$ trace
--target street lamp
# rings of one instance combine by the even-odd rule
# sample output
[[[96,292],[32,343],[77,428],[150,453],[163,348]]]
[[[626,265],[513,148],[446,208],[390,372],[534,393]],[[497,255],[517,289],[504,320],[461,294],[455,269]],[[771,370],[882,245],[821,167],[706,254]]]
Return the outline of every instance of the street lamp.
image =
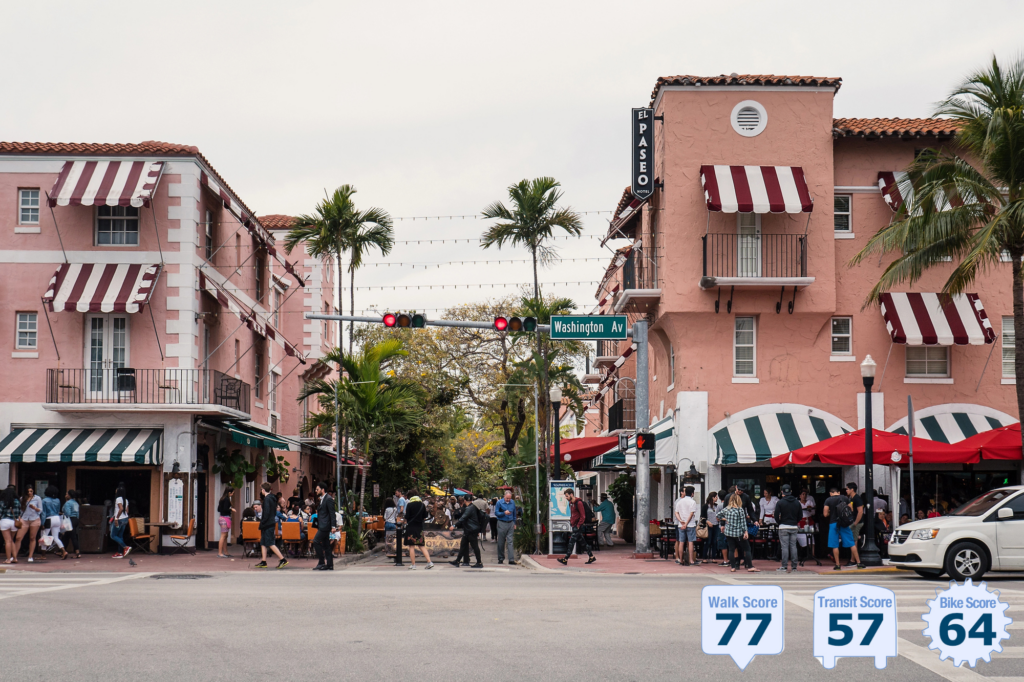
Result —
[[[861,563],[867,566],[878,566],[882,565],[880,554],[875,542],[875,515],[873,501],[874,492],[873,479],[873,455],[871,390],[877,367],[878,366],[868,354],[860,366],[865,395],[865,484],[863,494],[865,509],[865,542],[863,550],[860,554]]]
[[[549,398],[551,403],[554,423],[554,435],[553,439],[554,447],[554,465],[555,469],[553,474],[556,478],[560,478],[561,457],[560,454],[560,430],[559,426],[560,414],[560,407],[562,399],[562,392],[560,386],[554,385],[549,390]]]

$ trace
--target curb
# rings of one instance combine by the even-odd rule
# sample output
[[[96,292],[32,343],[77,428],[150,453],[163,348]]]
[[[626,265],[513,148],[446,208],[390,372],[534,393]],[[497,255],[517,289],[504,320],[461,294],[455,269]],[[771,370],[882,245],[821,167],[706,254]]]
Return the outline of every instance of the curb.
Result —
[[[519,563],[529,568],[529,569],[541,572],[560,574],[566,572],[560,570],[549,568],[541,565],[537,562],[529,555],[525,554],[520,556]]]

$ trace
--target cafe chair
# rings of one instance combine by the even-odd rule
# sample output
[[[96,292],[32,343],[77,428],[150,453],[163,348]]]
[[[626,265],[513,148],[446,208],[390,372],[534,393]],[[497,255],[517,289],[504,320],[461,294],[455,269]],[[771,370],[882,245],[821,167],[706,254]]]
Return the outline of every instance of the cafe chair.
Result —
[[[253,557],[259,555],[259,543],[261,535],[258,521],[242,521],[242,531],[241,540],[243,548],[243,555],[246,557]]]
[[[302,549],[303,541],[301,535],[301,521],[286,521],[281,523],[282,531],[282,539],[286,552],[291,549],[290,556],[294,557],[298,557],[302,556]]]
[[[188,553],[193,556],[195,555],[195,550],[187,546],[187,544],[194,535],[195,529],[195,518],[191,518],[189,522],[186,535],[171,535],[169,537],[175,547],[175,551],[171,554],[175,554],[181,551]]]
[[[134,549],[140,550],[147,554],[151,554],[149,547],[150,542],[154,536],[151,534],[142,534],[139,527],[139,523],[137,518],[129,518],[129,522],[130,542]]]

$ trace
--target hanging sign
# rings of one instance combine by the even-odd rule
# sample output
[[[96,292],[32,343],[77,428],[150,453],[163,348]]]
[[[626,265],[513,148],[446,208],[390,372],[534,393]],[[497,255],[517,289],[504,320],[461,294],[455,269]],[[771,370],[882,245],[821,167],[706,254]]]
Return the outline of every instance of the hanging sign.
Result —
[[[654,190],[654,160],[653,135],[654,113],[653,109],[647,108],[633,108],[632,113],[632,172],[631,191],[634,197],[642,201],[650,197]]]

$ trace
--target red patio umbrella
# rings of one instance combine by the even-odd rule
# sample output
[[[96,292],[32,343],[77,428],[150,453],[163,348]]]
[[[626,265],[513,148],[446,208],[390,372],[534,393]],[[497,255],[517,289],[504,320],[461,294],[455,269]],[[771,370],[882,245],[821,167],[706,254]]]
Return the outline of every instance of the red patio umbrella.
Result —
[[[574,463],[595,457],[604,453],[617,446],[618,442],[617,436],[611,437],[589,437],[560,440],[560,454],[563,461]],[[553,451],[553,445],[549,449],[549,453]]]
[[[772,467],[779,468],[792,464],[808,464],[816,459],[822,463],[848,466],[865,464],[865,429],[859,429],[772,458]],[[966,441],[953,445],[914,437],[914,458],[916,463],[977,463],[980,459],[977,447],[965,446]],[[872,429],[873,462],[878,465],[905,464],[909,462],[909,436]],[[902,456],[895,462],[892,456],[893,451]]]
[[[1022,460],[1022,439],[1020,422],[1006,426],[979,433],[962,441],[957,445],[979,449],[982,459],[995,460]]]

